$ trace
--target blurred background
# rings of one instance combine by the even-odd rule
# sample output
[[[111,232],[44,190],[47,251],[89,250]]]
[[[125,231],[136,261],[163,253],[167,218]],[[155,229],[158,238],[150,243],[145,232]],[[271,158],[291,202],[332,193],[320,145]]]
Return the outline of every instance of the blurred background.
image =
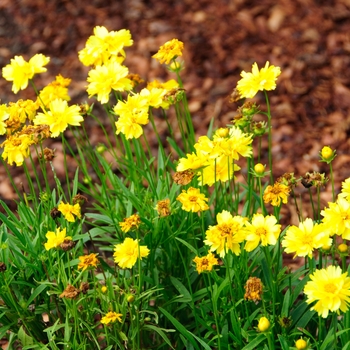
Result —
[[[127,58],[125,62],[131,73],[137,73],[147,81],[157,78],[164,81],[173,77],[167,70],[151,57],[165,41],[175,38],[183,41],[185,46],[183,79],[198,136],[206,134],[210,118],[215,118],[214,127],[222,127],[231,122],[239,103],[230,104],[228,100],[239,79],[241,70],[250,71],[253,63],[257,62],[260,68],[267,61],[281,67],[282,73],[278,79],[276,91],[269,93],[273,119],[273,133],[274,173],[278,176],[288,171],[294,172],[297,177],[314,170],[328,173],[328,165],[319,162],[319,152],[325,144],[337,150],[338,155],[334,162],[335,179],[339,190],[341,181],[350,176],[349,156],[350,110],[350,0],[181,0],[66,0],[0,0],[0,67],[6,66],[15,55],[21,55],[28,59],[38,52],[51,57],[47,73],[36,76],[35,80],[38,87],[42,87],[54,79],[58,73],[73,80],[70,89],[73,103],[90,102],[85,91],[88,69],[79,62],[77,52],[83,48],[96,25],[104,26],[109,30],[130,29],[135,44],[126,50]],[[11,84],[0,78],[0,97],[2,103],[34,97],[30,88],[15,95],[11,91]],[[11,197],[4,171],[0,169],[0,197]],[[254,100],[265,110],[264,94],[258,94]],[[321,198],[326,202],[331,199],[329,185]]]

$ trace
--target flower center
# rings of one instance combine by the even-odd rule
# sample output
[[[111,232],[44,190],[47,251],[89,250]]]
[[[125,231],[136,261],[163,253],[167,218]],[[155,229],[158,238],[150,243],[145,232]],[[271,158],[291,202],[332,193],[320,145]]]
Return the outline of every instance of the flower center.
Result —
[[[220,232],[222,237],[226,237],[230,235],[231,235],[231,226],[230,226],[226,224],[221,224],[219,227]]]
[[[337,289],[337,287],[333,284],[335,283],[327,283],[326,285],[325,283],[324,289],[327,293],[331,293],[334,294]]]
[[[256,234],[257,235],[261,237],[262,236],[266,236],[267,232],[265,228],[259,227],[258,229],[257,227]]]
[[[197,196],[189,196],[189,201],[193,202],[197,202]]]

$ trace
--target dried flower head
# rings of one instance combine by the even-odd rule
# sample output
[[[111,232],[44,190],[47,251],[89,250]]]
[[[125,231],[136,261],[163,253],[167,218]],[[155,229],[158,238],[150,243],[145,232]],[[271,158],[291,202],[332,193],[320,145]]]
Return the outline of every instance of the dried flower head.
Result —
[[[54,207],[50,212],[50,216],[54,219],[58,218],[59,216],[60,218],[61,212],[56,208],[58,207]]]
[[[5,263],[4,262],[0,262],[0,272],[2,272],[6,271],[7,268]]]
[[[176,172],[173,176],[173,179],[175,183],[181,185],[185,185],[189,184],[192,180],[195,174],[192,170],[183,170],[185,171],[180,171]]]
[[[59,297],[62,298],[75,299],[80,293],[80,289],[78,289],[73,286],[69,284],[68,284],[65,290],[61,293]]]
[[[263,285],[261,279],[256,277],[251,277],[246,281],[245,288],[244,286],[246,293],[245,291],[244,299],[247,300],[251,300],[255,302],[256,302],[262,299],[261,298],[263,291]]]
[[[89,288],[89,283],[87,282],[81,282],[80,287],[80,291],[84,294],[86,294],[88,292]]]
[[[74,248],[77,242],[75,241],[70,240],[72,239],[66,239],[60,244],[60,248],[64,251],[68,251]]]
[[[155,209],[157,210],[160,217],[164,217],[169,216],[171,212],[170,211],[170,199],[166,199],[158,201],[156,206]]]
[[[299,181],[295,178],[294,173],[284,173],[282,176],[277,179],[277,182],[287,186],[291,189],[295,187],[297,185],[297,181]]]
[[[48,162],[52,162],[55,156],[55,149],[51,149],[46,147],[45,149],[44,147],[43,153],[40,153],[39,157],[41,158],[45,158],[43,159]]]
[[[86,196],[79,194],[78,194],[74,196],[72,200],[73,205],[78,204],[79,204],[80,208],[84,203],[88,202],[88,200]]]

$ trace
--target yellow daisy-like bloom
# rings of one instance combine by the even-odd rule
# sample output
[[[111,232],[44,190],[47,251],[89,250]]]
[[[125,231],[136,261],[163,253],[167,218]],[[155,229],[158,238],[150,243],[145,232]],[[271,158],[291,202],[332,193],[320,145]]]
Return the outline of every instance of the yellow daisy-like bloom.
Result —
[[[180,158],[176,170],[178,172],[180,172],[188,170],[195,170],[200,168],[204,166],[207,161],[207,157],[199,156],[194,153],[190,153],[192,154],[187,154],[186,157]]]
[[[4,148],[4,150],[1,156],[5,160],[7,159],[8,164],[11,165],[15,162],[17,166],[21,166],[23,164],[24,158],[28,157],[30,149],[29,150],[30,145],[34,144],[34,141],[30,135],[15,133],[17,134],[9,135],[5,140],[0,146]]]
[[[65,228],[61,231],[59,227],[58,229],[57,227],[56,232],[48,231],[46,235],[47,241],[44,245],[46,250],[49,250],[53,248],[58,248],[64,241],[68,240],[72,240],[73,239],[69,236],[66,236],[66,228]]]
[[[126,233],[130,231],[130,230],[134,228],[138,228],[141,222],[140,216],[138,214],[134,214],[127,218],[124,218],[123,222],[119,222],[119,225],[122,231]]]
[[[109,325],[107,324],[113,323],[117,321],[121,323],[122,321],[121,317],[124,316],[120,313],[112,312],[108,312],[105,316],[101,318],[101,323],[104,324]]]
[[[343,198],[350,202],[350,178],[346,178],[342,183],[342,187],[341,192],[338,196],[338,197]]]
[[[113,31],[109,32],[105,27],[101,26],[96,26],[94,29],[94,35],[90,36],[87,41],[84,49],[78,52],[79,60],[86,66],[95,66],[104,64],[108,61],[113,57],[117,58],[121,63],[125,56],[124,47],[131,46],[133,42],[130,31],[125,29],[122,29],[118,31]]]
[[[182,42],[177,39],[172,39],[161,46],[158,52],[154,55],[152,57],[159,61],[162,65],[162,63],[168,64],[174,59],[179,56],[182,56],[182,53],[184,46],[183,42]]]
[[[261,241],[261,246],[267,246],[268,244],[275,245],[281,231],[281,225],[277,224],[277,220],[275,216],[270,215],[265,217],[259,213],[253,216],[251,223],[246,221],[246,228],[247,232],[246,237],[246,243],[244,249],[249,252],[253,250],[258,246]]]
[[[10,102],[9,105],[9,109],[11,124],[16,124],[17,119],[19,123],[25,123],[26,120],[33,120],[39,107],[38,103],[28,99],[29,100],[24,100],[20,99],[15,103]]]
[[[306,221],[300,223],[298,227],[293,225],[289,227],[284,237],[282,242],[282,246],[286,248],[285,251],[287,253],[295,253],[294,258],[297,256],[302,257],[309,256],[311,259],[313,250],[320,248],[324,246],[331,245],[332,240],[329,236],[328,232],[322,224],[313,223],[313,219],[308,218],[304,220]]]
[[[205,244],[210,246],[210,251],[216,251],[222,258],[230,249],[234,254],[239,255],[240,253],[240,243],[244,241],[245,237],[245,233],[244,226],[246,222],[246,219],[240,216],[232,216],[229,212],[225,210],[217,214],[217,225],[213,226],[209,226],[209,228],[206,232],[206,238],[204,241]]]
[[[132,84],[131,80],[126,77],[129,73],[128,68],[122,65],[117,62],[108,62],[103,65],[99,65],[94,69],[90,70],[88,76],[87,80],[89,84],[87,88],[87,91],[90,97],[97,95],[97,100],[103,104],[109,102],[109,96],[112,90],[119,91],[128,91],[132,89]]]
[[[83,118],[80,114],[80,106],[74,105],[69,107],[67,101],[61,99],[57,99],[50,102],[48,107],[49,109],[43,113],[38,113],[33,121],[35,125],[49,125],[51,133],[51,137],[57,137],[60,133],[65,131],[69,124],[70,125],[79,126],[83,119]]]
[[[58,75],[57,77],[56,75],[56,80],[50,83],[40,91],[39,96],[37,101],[39,104],[43,104],[45,109],[48,105],[49,105],[49,103],[57,99],[68,101],[71,99],[68,93],[68,87],[71,81],[71,79],[65,78],[60,75]]]
[[[149,121],[148,117],[149,115],[148,113],[149,109],[148,98],[139,94],[129,95],[128,94],[127,101],[118,101],[117,105],[113,108],[115,113],[120,116],[117,122],[115,122],[116,128],[116,134],[123,133],[127,139],[135,138],[139,138],[143,133],[143,129],[141,125],[146,125]]]
[[[182,193],[175,199],[182,203],[182,210],[184,210],[190,212],[198,212],[210,209],[207,203],[208,201],[204,194],[200,193],[200,190],[196,188],[190,187],[187,191],[183,189]]]
[[[79,259],[80,261],[78,265],[78,269],[82,269],[84,272],[87,268],[92,267],[96,268],[99,261],[97,257],[97,254],[93,253],[92,253],[88,255],[80,256]]]
[[[75,222],[75,218],[74,216],[78,217],[80,220],[81,216],[81,209],[79,204],[72,205],[68,203],[65,203],[61,202],[58,207],[58,209],[64,216],[67,221],[71,222]]]
[[[1,104],[0,107],[0,135],[4,135],[6,133],[6,129],[7,125],[5,121],[10,117],[10,112],[9,114],[8,107],[7,108],[6,104]]]
[[[222,144],[225,154],[231,157],[235,160],[239,160],[239,156],[246,157],[251,157],[252,153],[252,135],[244,133],[237,127],[234,126],[230,128],[229,134],[229,138]]]
[[[263,195],[263,199],[265,203],[271,203],[272,206],[280,206],[282,200],[282,203],[286,204],[288,200],[288,197],[290,192],[290,188],[287,186],[283,184],[277,182],[272,186],[270,185],[266,187],[266,188]]]
[[[208,272],[212,271],[214,265],[218,265],[218,260],[211,251],[206,256],[202,257],[200,257],[196,256],[193,260],[196,264],[196,269],[198,273],[199,274],[203,272]]]
[[[47,69],[43,67],[48,64],[51,58],[45,56],[42,54],[35,54],[27,63],[22,56],[15,56],[14,59],[11,59],[11,63],[7,65],[2,69],[2,73],[5,80],[13,82],[12,90],[15,94],[20,90],[24,90],[28,85],[28,81],[33,78],[35,74],[45,72]]]
[[[330,312],[335,312],[340,313],[340,311],[345,312],[348,310],[350,301],[350,278],[346,276],[348,275],[346,271],[344,274],[339,266],[329,266],[325,269],[317,270],[310,276],[311,281],[307,282],[304,288],[304,292],[307,297],[306,303],[310,304],[317,300],[317,303],[310,309],[317,311],[319,316],[326,318]]]
[[[115,245],[114,252],[113,257],[114,255],[114,260],[119,266],[119,267],[124,269],[127,268],[131,269],[135,265],[137,258],[141,259],[148,256],[150,251],[146,246],[139,246],[138,240],[134,240],[130,238],[125,238],[124,242],[120,244]]]
[[[155,88],[147,89],[149,88],[145,88],[140,91],[140,95],[146,97],[148,101],[149,106],[156,108],[162,107],[163,103],[164,96],[166,95],[167,91],[167,90],[159,88]]]
[[[329,230],[331,236],[334,234],[341,235],[343,239],[350,240],[350,203],[345,199],[339,196],[335,204],[331,202],[327,204],[330,206],[321,211],[321,215],[324,217],[322,221]]]
[[[241,74],[242,79],[238,81],[237,85],[237,89],[239,93],[241,98],[252,98],[256,95],[258,91],[268,90],[274,90],[276,87],[276,81],[281,72],[280,68],[273,65],[269,66],[269,62],[267,61],[264,68],[260,69],[260,72],[256,61],[252,66],[252,72],[248,72],[242,71]]]

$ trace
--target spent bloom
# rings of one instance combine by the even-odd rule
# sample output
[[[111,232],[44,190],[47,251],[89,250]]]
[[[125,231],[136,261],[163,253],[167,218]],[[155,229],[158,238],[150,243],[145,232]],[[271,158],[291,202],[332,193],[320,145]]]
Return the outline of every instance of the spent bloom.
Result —
[[[72,240],[73,239],[69,236],[66,236],[66,228],[65,228],[62,230],[61,231],[59,227],[58,229],[57,227],[56,232],[48,231],[46,235],[47,241],[44,245],[46,250],[49,250],[53,248],[58,248],[64,241],[68,240]]]
[[[170,205],[170,200],[171,199],[167,198],[163,200],[159,200],[156,205],[155,210],[157,210],[158,213],[160,217],[165,217],[170,215],[171,214]]]
[[[58,209],[64,216],[67,221],[71,222],[75,222],[75,216],[79,218],[80,220],[81,216],[81,209],[79,204],[72,205],[68,203],[61,202],[58,207]]]
[[[78,265],[78,269],[82,269],[84,272],[87,268],[91,267],[95,267],[96,268],[99,261],[97,257],[97,254],[93,253],[92,253],[88,255],[80,256],[79,259],[80,261]]]
[[[182,52],[184,47],[183,42],[182,42],[177,39],[172,39],[161,46],[158,52],[154,55],[152,57],[158,60],[161,64],[163,63],[168,64],[174,59],[179,56],[182,56]]]
[[[285,204],[287,203],[289,194],[291,189],[287,186],[278,182],[277,182],[272,186],[270,185],[266,187],[266,188],[263,195],[263,199],[265,203],[271,203],[272,206],[280,206],[281,202]]]
[[[279,236],[281,229],[281,225],[277,224],[277,220],[275,216],[271,215],[264,217],[264,215],[258,213],[253,215],[251,223],[247,221],[245,224],[246,228],[246,243],[244,249],[249,252],[253,250],[261,243],[262,246],[267,246],[268,244],[275,245]]]
[[[8,112],[8,108],[5,104],[1,104],[0,107],[0,135],[4,135],[6,133],[6,129],[7,125],[5,121],[10,117],[9,110]]]
[[[244,241],[245,237],[245,233],[244,226],[246,222],[246,219],[240,216],[232,216],[228,211],[224,210],[222,212],[217,214],[217,225],[213,226],[209,226],[208,230],[206,232],[206,238],[204,241],[205,244],[210,246],[210,251],[216,251],[222,258],[230,249],[234,254],[239,255],[240,253],[240,243]]]
[[[350,279],[347,272],[343,273],[340,267],[331,265],[324,269],[316,270],[310,277],[311,281],[307,282],[304,288],[304,292],[307,297],[306,303],[310,304],[316,301],[316,304],[310,309],[317,311],[319,316],[326,318],[330,312],[337,312],[339,315],[339,310],[343,312],[347,312],[350,301]]]
[[[117,321],[121,323],[122,321],[121,316],[122,318],[122,314],[120,313],[112,312],[108,312],[105,316],[101,318],[101,323],[104,324],[108,325],[109,323],[113,323]]]
[[[52,138],[53,137],[57,137],[60,133],[65,131],[69,124],[70,125],[79,126],[83,119],[83,118],[80,114],[80,109],[78,105],[68,106],[67,100],[57,99],[50,102],[48,106],[48,110],[45,110],[44,113],[38,113],[33,122],[36,125],[48,125],[50,128]]]
[[[51,58],[45,56],[42,54],[35,54],[27,63],[22,56],[15,56],[14,59],[11,59],[11,63],[7,65],[2,69],[2,73],[5,80],[13,82],[12,91],[16,94],[19,90],[23,90],[27,88],[29,79],[33,78],[35,74],[45,72],[47,69],[43,67],[48,64]]]
[[[187,191],[183,190],[181,194],[175,199],[179,201],[180,201],[182,205],[182,209],[189,212],[198,212],[210,209],[207,203],[208,201],[204,194],[200,193],[200,190],[196,188],[190,187]]]
[[[331,239],[328,232],[323,224],[313,223],[313,220],[311,218],[307,218],[303,222],[299,223],[299,227],[293,225],[289,227],[284,237],[282,242],[282,246],[285,247],[285,253],[295,253],[294,257],[298,256],[303,257],[309,256],[311,259],[313,250],[320,248],[324,246],[331,245]]]
[[[242,79],[239,80],[237,84],[237,89],[239,93],[241,98],[252,98],[260,91],[267,90],[267,91],[276,89],[276,81],[281,72],[280,68],[273,65],[269,66],[269,62],[267,61],[264,68],[259,69],[256,61],[252,66],[252,72],[248,72],[242,71],[241,74]]]
[[[218,260],[211,251],[206,256],[202,257],[200,257],[196,256],[193,260],[196,264],[196,269],[198,273],[199,274],[203,272],[208,272],[212,271],[214,265],[218,265]]]
[[[149,254],[149,249],[145,246],[139,246],[138,240],[134,240],[130,238],[125,238],[124,242],[120,244],[115,245],[114,252],[113,257],[114,255],[114,261],[118,264],[120,268],[132,268],[135,264],[138,258],[142,259],[143,257],[147,257]]]
[[[138,214],[134,214],[127,218],[124,218],[122,222],[119,222],[119,225],[122,231],[126,233],[130,231],[131,229],[138,228],[141,222],[140,216]]]
[[[244,299],[247,300],[251,300],[255,302],[261,300],[261,298],[263,291],[263,285],[261,279],[256,277],[250,277],[246,282],[245,286],[244,286],[246,293],[245,291]]]

